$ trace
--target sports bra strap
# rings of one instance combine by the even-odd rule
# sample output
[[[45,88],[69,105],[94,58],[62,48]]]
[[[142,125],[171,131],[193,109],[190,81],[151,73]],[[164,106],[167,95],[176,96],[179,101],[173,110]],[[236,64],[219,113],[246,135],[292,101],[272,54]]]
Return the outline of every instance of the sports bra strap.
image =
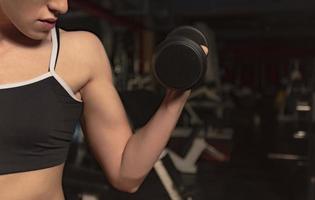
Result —
[[[48,72],[49,71],[54,72],[55,70],[58,57],[59,54],[60,38],[59,28],[58,27],[54,27],[51,31],[52,49],[50,59],[50,63]]]

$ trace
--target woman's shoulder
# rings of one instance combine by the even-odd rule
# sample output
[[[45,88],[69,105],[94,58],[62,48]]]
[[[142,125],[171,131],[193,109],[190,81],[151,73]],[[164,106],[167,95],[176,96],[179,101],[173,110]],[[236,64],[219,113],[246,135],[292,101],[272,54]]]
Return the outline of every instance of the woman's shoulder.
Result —
[[[91,72],[91,70],[95,72],[100,68],[104,67],[104,65],[109,66],[108,58],[103,44],[96,34],[86,31],[67,31],[60,29],[60,34],[61,48],[63,53],[67,55],[67,59],[77,66],[79,65],[82,70],[86,69],[87,71]]]
[[[94,33],[87,31],[67,31],[62,29],[58,29],[60,30],[60,36],[61,44],[63,45],[67,45],[70,49],[75,51],[78,54],[84,53],[84,55],[94,54],[96,50],[97,51],[105,49],[104,48],[102,43],[100,39]]]
[[[84,75],[84,79],[89,80],[98,75],[106,73],[108,78],[111,79],[111,69],[109,60],[103,44],[96,34],[86,31],[67,31],[60,29],[60,35],[61,53],[64,59],[64,63],[67,63],[72,66],[75,66],[75,70],[79,70]]]

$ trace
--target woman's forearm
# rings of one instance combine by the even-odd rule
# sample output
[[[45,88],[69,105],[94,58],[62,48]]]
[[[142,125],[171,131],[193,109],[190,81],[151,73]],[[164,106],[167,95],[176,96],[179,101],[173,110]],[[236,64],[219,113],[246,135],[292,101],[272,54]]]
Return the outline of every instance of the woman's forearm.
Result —
[[[121,168],[120,172],[122,180],[122,182],[125,178],[127,183],[134,185],[139,185],[143,180],[148,173],[152,168],[154,164],[158,159],[161,153],[165,147],[168,141],[181,113],[185,103],[191,91],[188,91],[181,93],[174,91],[168,91],[161,105],[157,111],[147,124],[136,132],[130,139],[127,144],[123,154]]]

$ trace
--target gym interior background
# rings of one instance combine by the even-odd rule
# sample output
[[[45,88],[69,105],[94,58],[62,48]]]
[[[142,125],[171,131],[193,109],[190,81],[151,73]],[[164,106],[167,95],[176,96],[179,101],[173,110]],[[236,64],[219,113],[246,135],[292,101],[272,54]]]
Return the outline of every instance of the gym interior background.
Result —
[[[111,62],[116,85],[134,129],[143,125],[157,107],[163,95],[164,89],[157,84],[151,73],[152,60],[156,47],[172,29],[182,25],[192,25],[200,29],[207,36],[209,45],[208,68],[202,83],[194,89],[175,130],[159,163],[159,167],[154,168],[138,192],[129,194],[117,191],[108,184],[97,163],[91,155],[78,125],[70,150],[64,174],[63,185],[67,199],[79,199],[144,200],[188,199],[199,200],[203,199],[220,200],[315,200],[314,176],[315,168],[314,110],[315,64],[315,1],[309,0],[180,0],[70,0],[70,11],[61,18],[59,26],[67,30],[88,30],[99,36],[103,43]]]

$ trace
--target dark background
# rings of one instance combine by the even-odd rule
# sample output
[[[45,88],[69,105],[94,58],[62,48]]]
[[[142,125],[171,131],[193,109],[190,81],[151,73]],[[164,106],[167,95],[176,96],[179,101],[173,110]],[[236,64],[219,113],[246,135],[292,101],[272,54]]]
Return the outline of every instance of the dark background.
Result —
[[[288,200],[313,200],[313,186],[310,182],[313,176],[313,118],[312,109],[308,112],[301,112],[296,109],[297,104],[306,102],[312,107],[314,87],[315,68],[315,1],[311,0],[210,0],[90,0],[69,0],[69,13],[63,16],[58,25],[67,30],[86,30],[95,33],[102,41],[111,61],[115,83],[134,126],[140,126],[157,106],[164,90],[155,85],[146,87],[138,85],[132,89],[128,88],[129,81],[138,78],[150,77],[151,60],[155,48],[171,30],[179,26],[201,24],[207,26],[212,34],[210,53],[216,61],[209,71],[203,84],[214,90],[223,99],[221,103],[216,102],[214,108],[196,108],[202,117],[203,122],[219,130],[230,128],[234,135],[229,139],[206,138],[208,142],[227,154],[230,160],[221,163],[205,153],[198,159],[198,173],[193,175],[182,174],[175,170],[179,181],[177,185],[183,196],[192,196],[196,199],[229,200],[245,199]],[[169,199],[156,174],[152,171],[139,191],[134,194],[129,194],[117,191],[108,184],[92,155],[87,154],[79,165],[75,163],[79,150],[89,152],[83,141],[74,141],[70,151],[68,163],[65,173],[64,186],[66,196],[70,199],[79,199],[82,194],[94,194],[101,199]],[[191,138],[172,137],[168,146],[178,152],[188,149]],[[149,94],[137,91],[147,89],[156,92],[154,99],[147,100]],[[220,118],[214,114],[221,105],[225,108]],[[179,122],[178,127],[186,125],[184,115]],[[299,131],[304,131],[305,135],[301,138],[295,138]],[[300,78],[291,78],[296,70],[300,73]],[[223,103],[231,104],[230,108]],[[273,155],[280,155],[276,159]]]

